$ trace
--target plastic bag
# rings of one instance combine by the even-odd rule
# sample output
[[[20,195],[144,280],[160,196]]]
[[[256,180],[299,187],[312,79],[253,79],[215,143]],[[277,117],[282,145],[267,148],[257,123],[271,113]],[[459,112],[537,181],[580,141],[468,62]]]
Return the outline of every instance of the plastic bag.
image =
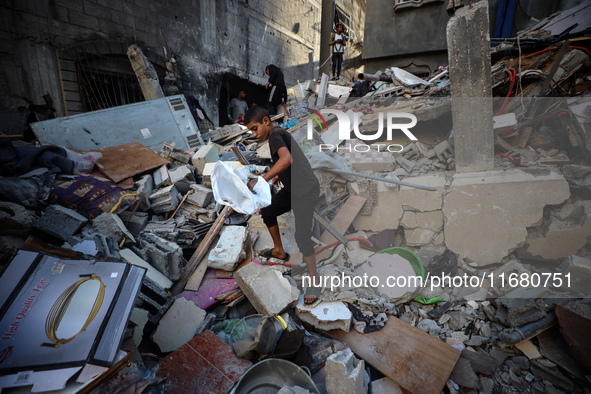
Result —
[[[99,152],[93,152],[79,153],[66,148],[67,158],[74,161],[75,164],[74,173],[83,175],[86,174],[90,174],[92,171],[96,162],[104,156]]]
[[[228,205],[238,212],[246,214],[253,214],[259,209],[267,206],[271,204],[271,193],[269,185],[262,177],[258,177],[252,193],[248,188],[247,184],[248,176],[248,168],[246,167],[239,169],[223,161],[218,161],[214,166],[211,177],[214,197],[217,203],[224,205]]]

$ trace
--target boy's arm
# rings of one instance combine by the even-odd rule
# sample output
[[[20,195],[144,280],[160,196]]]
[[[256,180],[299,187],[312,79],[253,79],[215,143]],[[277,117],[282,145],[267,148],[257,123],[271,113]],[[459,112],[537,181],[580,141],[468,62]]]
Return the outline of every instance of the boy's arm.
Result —
[[[277,152],[279,156],[279,159],[268,172],[263,175],[263,179],[268,182],[269,180],[273,179],[278,175],[284,171],[290,166],[292,162],[292,158],[291,154],[285,146],[280,148]],[[248,188],[252,191],[255,184],[256,184],[256,180],[252,180],[247,183]]]
[[[335,44],[335,34],[333,34],[335,33],[331,34],[331,37],[328,45],[330,46],[334,46]]]
[[[267,181],[271,180],[277,175],[283,172],[291,166],[293,160],[292,156],[287,147],[283,146],[277,151],[279,159],[271,168],[268,172],[263,175],[263,178]]]

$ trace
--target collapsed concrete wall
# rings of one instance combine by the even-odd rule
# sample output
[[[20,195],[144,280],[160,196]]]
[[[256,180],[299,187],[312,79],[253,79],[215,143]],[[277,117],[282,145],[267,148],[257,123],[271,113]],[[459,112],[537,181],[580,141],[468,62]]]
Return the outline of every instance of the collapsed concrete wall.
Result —
[[[525,242],[526,250],[545,254],[540,249],[545,245],[556,245],[555,242],[533,237],[527,230],[542,221],[545,207],[564,203],[570,196],[569,185],[562,175],[549,169],[523,170],[516,169],[504,171],[493,171],[482,173],[456,174],[448,179],[441,175],[422,176],[404,179],[412,183],[435,187],[437,191],[428,191],[401,186],[400,190],[388,190],[380,181],[378,185],[377,202],[369,216],[359,215],[353,224],[357,230],[374,231],[403,228],[406,246],[423,247],[428,245],[447,248],[458,254],[461,258],[467,258],[479,265],[496,264],[518,248],[522,249]],[[579,238],[571,241],[573,253],[585,245],[589,232],[585,233],[591,222],[587,217],[588,209],[585,204],[579,203],[569,210],[573,220],[572,229],[578,230]],[[552,237],[572,237],[572,232],[555,234],[550,231]]]
[[[213,122],[217,122],[220,79],[223,73],[229,72],[258,84],[266,84],[265,65],[276,64],[284,70],[287,84],[312,78],[319,61],[320,2],[313,0],[305,0],[300,2],[242,1],[230,0],[214,1],[201,0],[190,2],[177,1],[161,2],[150,0],[135,4],[107,0],[89,1],[75,1],[58,0],[47,3],[39,2],[11,2],[0,6],[0,32],[3,38],[0,49],[0,102],[10,105],[23,105],[25,100],[42,105],[42,96],[48,93],[52,96],[57,116],[65,116],[68,102],[82,99],[75,82],[79,69],[78,54],[112,55],[125,64],[125,49],[132,44],[137,44],[163,77],[166,69],[166,60],[175,55],[181,93],[197,97]],[[72,59],[64,59],[64,52],[78,50]],[[71,68],[66,69],[61,63],[67,60],[71,62]]]

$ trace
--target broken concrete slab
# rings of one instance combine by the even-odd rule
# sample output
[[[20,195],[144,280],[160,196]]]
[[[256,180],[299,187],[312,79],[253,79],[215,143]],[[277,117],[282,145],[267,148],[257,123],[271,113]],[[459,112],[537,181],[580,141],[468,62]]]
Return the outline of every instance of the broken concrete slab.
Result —
[[[149,198],[151,203],[151,208],[154,213],[163,213],[170,212],[176,209],[179,203],[178,192],[175,186],[173,185],[161,189],[152,194]]]
[[[400,225],[406,229],[414,229],[418,228],[425,229],[429,229],[433,231],[438,231],[442,229],[444,221],[443,213],[439,210],[437,211],[423,212],[405,211],[401,220]]]
[[[124,237],[128,243],[135,243],[135,239],[131,233],[127,229],[122,221],[118,215],[110,213],[105,212],[97,217],[93,221],[93,226],[95,230],[99,233],[104,234],[108,234],[113,237],[118,244]]]
[[[323,331],[329,331],[335,329],[339,329],[348,332],[351,325],[352,314],[345,304],[340,301],[324,301],[313,307],[304,303],[304,296],[301,296],[296,306],[296,315],[303,321]]]
[[[137,348],[139,346],[143,338],[143,331],[145,326],[148,321],[148,317],[149,313],[148,311],[140,308],[134,308],[131,313],[130,320],[132,322],[137,326],[133,330],[133,342]]]
[[[134,246],[132,249],[139,257],[146,261],[169,279],[173,281],[180,279],[181,269],[184,261],[182,251],[180,247],[176,243],[172,242],[153,234],[144,232],[141,239],[141,248]]]
[[[169,352],[174,351],[193,338],[197,329],[205,318],[206,312],[193,303],[183,298],[177,298],[162,318],[156,330],[153,335],[153,340],[159,347],[162,352]]]
[[[211,268],[224,270],[225,271],[231,271],[235,270],[239,263],[243,261],[246,256],[245,245],[248,235],[246,227],[240,226],[226,226],[222,229],[218,242],[213,250],[209,254],[207,266]]]
[[[193,172],[193,167],[189,165],[185,165],[183,166],[177,166],[176,168],[169,170],[170,181],[174,184],[178,182],[195,182],[195,178]]]
[[[152,173],[155,190],[165,186],[170,186],[172,183],[169,175],[168,170],[166,165],[163,165]]]
[[[164,156],[169,158],[169,159],[177,161],[181,163],[189,163],[191,156],[190,154],[178,148],[173,145],[164,143],[162,147],[161,151]]]
[[[395,382],[391,378],[386,377],[370,382],[371,392],[376,394],[380,393],[397,394],[403,394],[401,387]]]
[[[549,223],[544,223],[538,227],[529,229],[529,234],[522,248],[517,249],[517,257],[545,261],[555,261],[564,259],[571,255],[577,254],[587,243],[591,236],[591,201],[579,201],[572,204],[568,204],[562,209],[550,217]]]
[[[416,229],[405,230],[405,235],[406,245],[416,247],[431,244],[435,235],[435,232],[429,229],[416,228]]]
[[[168,289],[172,287],[172,282],[165,276],[147,262],[142,259],[129,249],[121,249],[119,252],[121,257],[130,264],[135,265],[146,268],[146,277],[164,290]]]
[[[148,213],[136,211],[134,214],[132,211],[124,211],[118,214],[120,218],[125,224],[126,228],[134,235],[134,237],[139,235],[146,227],[148,223],[149,218]]]
[[[272,315],[280,313],[287,308],[295,304],[299,296],[299,290],[294,286],[276,270],[252,262],[239,270],[235,273],[236,281],[248,299],[259,313],[266,315]]]
[[[369,277],[375,276],[380,278],[395,277],[415,277],[415,272],[410,263],[404,257],[394,254],[382,253],[378,253],[369,257],[366,263],[355,269],[355,274],[362,276],[365,274]],[[417,284],[408,283],[408,286],[383,286],[375,290],[385,295],[391,299],[403,297],[405,294],[414,292],[417,288]]]
[[[475,173],[455,174],[450,187],[450,193],[446,196],[443,210],[445,221],[444,225],[446,246],[455,253],[459,254],[461,259],[468,258],[480,265],[496,263],[505,257],[527,238],[527,229],[541,219],[544,206],[563,203],[570,195],[568,184],[562,175],[542,168],[541,170],[512,170]],[[487,239],[486,244],[480,241]]]
[[[193,165],[196,169],[197,175],[203,175],[204,168],[206,163],[213,163],[219,160],[219,155],[216,146],[213,144],[208,144],[203,146],[191,157],[191,161]]]
[[[137,195],[141,197],[140,204],[139,202],[138,210],[145,211],[149,210],[151,205],[149,197],[154,191],[154,181],[152,175],[146,174],[136,181],[134,187],[135,185]]]
[[[89,220],[77,212],[59,205],[50,205],[45,211],[42,217],[34,222],[33,227],[52,236],[56,237],[61,240],[66,241],[72,236],[79,231],[82,226]]]
[[[333,354],[327,358],[326,363],[327,374],[326,385],[327,393],[358,394],[365,394],[366,391],[364,385],[365,362],[356,358],[350,349],[346,349]]]
[[[238,358],[231,347],[209,330],[203,332],[166,357],[162,359],[158,376],[168,377],[168,382],[180,393],[217,394],[226,394],[240,377],[245,374],[252,364],[249,360]]]
[[[213,198],[213,193],[211,189],[199,184],[192,184],[190,187],[190,193],[187,198],[187,202],[198,206],[204,208],[208,206],[211,202]]]

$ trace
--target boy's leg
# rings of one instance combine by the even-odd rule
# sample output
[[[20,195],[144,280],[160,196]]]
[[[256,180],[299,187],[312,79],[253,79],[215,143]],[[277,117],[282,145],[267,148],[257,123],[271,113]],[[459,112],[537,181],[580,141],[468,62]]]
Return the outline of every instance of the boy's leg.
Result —
[[[306,264],[307,270],[313,284],[320,285],[320,278],[318,277],[316,263],[314,247],[315,245],[311,239],[312,235],[312,229],[314,210],[319,197],[319,188],[316,188],[303,198],[294,199],[293,205],[295,224],[295,238],[298,246],[304,257],[303,259]],[[305,297],[305,303],[312,303],[317,297],[311,294]]]
[[[343,58],[343,54],[341,53],[338,54],[337,65],[337,76],[336,74],[337,79],[340,77],[341,69]]]
[[[277,218],[278,216],[291,210],[291,193],[284,188],[272,197],[271,205],[261,209],[261,215],[264,222],[268,229],[273,241],[273,245],[272,256],[281,259],[285,258],[286,254],[282,244]],[[257,253],[262,254],[263,250]]]

